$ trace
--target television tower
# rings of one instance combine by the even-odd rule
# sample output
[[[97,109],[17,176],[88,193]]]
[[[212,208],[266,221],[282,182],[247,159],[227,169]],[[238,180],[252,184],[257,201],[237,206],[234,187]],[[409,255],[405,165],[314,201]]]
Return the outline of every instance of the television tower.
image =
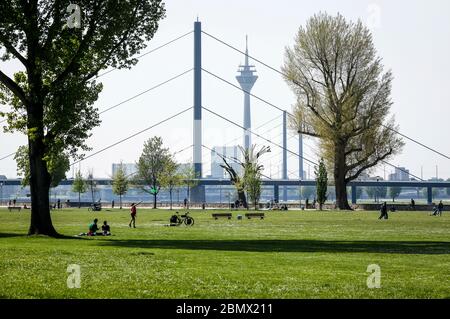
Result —
[[[250,92],[258,77],[254,74],[256,71],[254,65],[249,65],[248,48],[248,39],[246,35],[245,64],[239,66],[238,71],[241,75],[236,76],[236,78],[244,92],[244,121],[243,125],[244,129],[244,149],[247,150],[250,148],[251,144],[251,132],[250,134],[251,126],[250,98]]]

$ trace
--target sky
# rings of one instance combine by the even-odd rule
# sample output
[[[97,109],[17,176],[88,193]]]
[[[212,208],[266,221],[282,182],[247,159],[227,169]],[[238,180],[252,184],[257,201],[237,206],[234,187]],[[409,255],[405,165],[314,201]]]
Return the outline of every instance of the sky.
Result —
[[[446,0],[416,0],[376,1],[326,0],[304,1],[282,0],[277,1],[257,0],[167,0],[166,4],[167,16],[161,22],[157,33],[142,54],[194,29],[193,24],[198,18],[204,31],[240,49],[245,50],[245,36],[248,35],[249,54],[275,68],[283,66],[285,47],[292,46],[297,29],[306,23],[307,19],[320,11],[332,14],[340,13],[349,20],[361,19],[372,31],[375,45],[386,69],[394,73],[391,114],[395,116],[401,132],[450,156],[450,79],[450,2]],[[92,135],[87,142],[92,149],[87,156],[181,111],[193,105],[193,73],[191,72],[101,115],[102,124],[92,130]],[[130,70],[116,70],[100,78],[105,87],[95,106],[101,111],[188,70],[193,68],[193,33],[140,59],[139,63]],[[162,136],[165,145],[173,153],[183,150],[175,155],[179,162],[192,162],[192,110],[164,124],[160,125],[74,166],[68,177],[78,168],[85,173],[92,169],[96,177],[110,177],[112,163],[122,162],[129,163],[137,161],[145,141],[153,136]],[[243,93],[203,72],[203,106],[208,108],[239,124],[243,122]],[[402,153],[388,161],[394,165],[405,167],[417,176],[426,179],[436,176],[436,170],[439,178],[450,178],[450,166],[448,160],[407,140]],[[244,62],[244,56],[203,34],[202,41],[202,64],[203,68],[235,84],[238,65]],[[255,61],[250,62],[256,66],[258,79],[251,92],[289,112],[296,98],[280,75]],[[243,133],[241,129],[203,110],[203,144],[208,147],[241,144]],[[282,113],[258,100],[251,98],[252,128],[257,133],[278,144],[282,142]],[[277,179],[281,174],[281,148],[253,136],[253,143],[271,146],[272,152],[264,156],[265,174]],[[0,158],[13,152],[27,141],[23,135],[0,133]],[[305,141],[304,157],[315,162],[320,153],[315,140],[308,137]],[[17,177],[15,160],[11,157],[0,162],[0,174],[12,178]],[[298,157],[288,154],[288,170],[290,178],[298,178]],[[17,62],[0,62],[0,69],[10,75],[21,67]],[[387,178],[394,168],[381,164],[372,174]],[[203,174],[208,176],[210,169],[210,151],[203,149]],[[289,132],[288,148],[296,153],[298,143],[297,136]],[[313,178],[314,167],[305,163],[305,171]]]

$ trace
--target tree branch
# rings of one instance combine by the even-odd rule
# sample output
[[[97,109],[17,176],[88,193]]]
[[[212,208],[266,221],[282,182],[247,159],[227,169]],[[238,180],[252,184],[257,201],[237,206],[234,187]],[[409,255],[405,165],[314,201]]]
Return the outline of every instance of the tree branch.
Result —
[[[24,105],[26,105],[28,101],[27,100],[25,93],[20,86],[0,70],[0,82],[4,84],[15,96],[19,98]]]
[[[0,41],[10,53],[22,63],[25,67],[26,68],[28,68],[28,62],[26,58],[20,54],[12,44],[7,40],[6,36],[2,33],[0,33]]]
[[[388,152],[381,156],[377,156],[377,158],[371,163],[364,165],[353,174],[345,179],[347,183],[357,178],[363,171],[375,166],[381,161],[382,161],[392,154],[393,150],[391,147]],[[366,162],[368,158],[368,157],[351,166],[352,168],[348,170],[347,171],[347,172],[359,166],[362,162]]]

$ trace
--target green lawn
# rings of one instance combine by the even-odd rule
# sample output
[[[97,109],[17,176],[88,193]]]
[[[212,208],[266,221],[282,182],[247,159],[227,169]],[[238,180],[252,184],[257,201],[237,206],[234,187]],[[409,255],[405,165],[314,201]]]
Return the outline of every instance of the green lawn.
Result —
[[[137,229],[128,229],[129,211],[109,210],[93,213],[76,209],[53,212],[53,220],[58,232],[71,236],[86,231],[88,223],[96,216],[101,223],[105,218],[111,225],[114,236],[108,237],[56,239],[24,236],[30,220],[29,212],[9,212],[3,208],[0,212],[0,298],[450,298],[450,215],[444,212],[444,217],[431,217],[425,212],[405,212],[391,213],[389,220],[378,220],[377,212],[266,212],[266,219],[237,220],[236,216],[244,212],[233,212],[233,220],[212,220],[211,211],[191,213],[197,223],[192,227],[164,227],[172,213],[168,211],[138,210]],[[368,275],[366,271],[369,264],[378,264],[381,268],[381,289],[368,289],[366,283]],[[81,268],[81,289],[67,289],[68,264],[78,264]]]

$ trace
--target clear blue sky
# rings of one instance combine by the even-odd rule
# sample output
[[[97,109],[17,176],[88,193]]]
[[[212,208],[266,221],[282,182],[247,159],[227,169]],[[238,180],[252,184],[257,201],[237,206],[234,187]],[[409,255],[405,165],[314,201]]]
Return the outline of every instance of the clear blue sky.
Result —
[[[375,45],[387,69],[392,69],[394,75],[392,112],[400,126],[400,131],[450,155],[450,104],[450,58],[450,2],[445,0],[419,1],[379,1],[321,0],[317,1],[205,0],[168,0],[167,5],[167,18],[161,22],[159,31],[147,49],[151,49],[193,29],[193,23],[198,15],[204,30],[240,48],[245,48],[245,35],[249,34],[249,53],[275,67],[282,66],[285,46],[292,45],[296,31],[313,14],[323,10],[333,14],[339,12],[349,19],[361,19],[373,29]],[[102,148],[155,123],[193,104],[193,79],[191,73],[102,115],[102,125],[94,130],[89,142],[94,151]],[[102,110],[193,67],[193,37],[191,35],[167,47],[143,58],[132,70],[116,71],[103,77],[104,90],[96,106]],[[84,162],[79,166],[83,172],[93,168],[95,176],[102,177],[111,175],[111,164],[118,161],[133,162],[137,160],[145,140],[154,135],[162,136],[166,144],[174,152],[192,144],[192,114],[188,113]],[[242,123],[243,113],[243,97],[241,92],[205,74],[203,78],[203,105],[212,109],[235,121]],[[391,160],[393,164],[407,167],[415,174],[420,176],[422,165],[424,178],[435,176],[435,166],[439,166],[439,177],[450,177],[449,161],[407,141],[403,154]],[[203,67],[235,83],[236,68],[244,60],[243,56],[204,36],[203,41]],[[259,77],[252,92],[289,111],[295,98],[279,75],[255,62]],[[209,147],[223,144],[241,143],[243,131],[204,112],[203,143]],[[254,128],[278,116],[275,120],[257,131],[281,144],[281,113],[252,98],[252,124]],[[26,140],[23,136],[0,133],[0,157],[12,152]],[[278,177],[281,162],[280,149],[272,145],[273,153],[266,155],[266,174]],[[0,173],[12,177],[16,176],[14,159],[0,161]],[[315,160],[317,155],[314,140],[307,140],[304,156]],[[291,178],[296,178],[298,164],[294,157],[289,158],[289,168]],[[0,68],[10,74],[17,68],[17,64],[0,62]],[[192,149],[176,155],[180,162],[192,160]],[[210,153],[204,149],[204,173],[209,174]],[[296,152],[296,138],[289,140],[289,148]],[[384,170],[381,166],[375,173],[383,176]],[[268,144],[254,137],[252,142]],[[393,169],[386,167],[386,176]]]

